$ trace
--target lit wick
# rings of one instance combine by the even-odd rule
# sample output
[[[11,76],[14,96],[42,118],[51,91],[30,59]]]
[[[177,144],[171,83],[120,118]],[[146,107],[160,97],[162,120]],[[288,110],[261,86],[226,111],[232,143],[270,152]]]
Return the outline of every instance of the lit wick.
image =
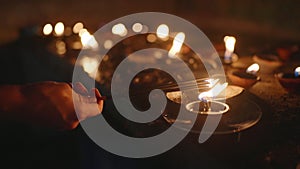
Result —
[[[236,41],[235,37],[231,36],[225,36],[224,39],[226,50],[224,54],[224,62],[227,63],[231,63],[232,61],[232,55],[234,51]]]
[[[295,77],[299,77],[300,71],[300,67],[297,67],[294,72]]]
[[[211,104],[212,98],[218,96],[221,92],[225,90],[228,85],[228,83],[224,83],[224,84],[217,83],[213,88],[206,92],[200,93],[198,97],[200,101],[201,100],[204,104],[203,112],[207,112],[211,110]]]

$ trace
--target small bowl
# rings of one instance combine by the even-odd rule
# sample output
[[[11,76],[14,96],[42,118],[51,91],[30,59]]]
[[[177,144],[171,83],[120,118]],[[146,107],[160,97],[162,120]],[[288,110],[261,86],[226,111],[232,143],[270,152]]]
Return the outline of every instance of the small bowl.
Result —
[[[279,82],[283,88],[290,93],[295,93],[299,94],[300,92],[300,77],[295,77],[293,73],[277,73],[279,74],[275,74],[275,77]]]
[[[253,58],[254,62],[256,62],[260,67],[260,72],[263,73],[270,74],[272,73],[281,66],[282,66],[283,63],[280,60],[278,56],[270,54],[262,54],[258,55],[254,55]]]
[[[260,78],[258,76],[248,73],[244,71],[233,71],[233,72],[228,74],[228,77],[232,84],[239,86],[240,86],[247,89],[248,88],[249,88],[255,84],[256,82],[260,80]]]

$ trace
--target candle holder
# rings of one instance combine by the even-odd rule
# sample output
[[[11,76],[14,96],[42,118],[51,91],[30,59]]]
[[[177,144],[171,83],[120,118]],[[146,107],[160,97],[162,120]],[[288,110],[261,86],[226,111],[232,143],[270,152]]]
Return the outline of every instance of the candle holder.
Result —
[[[300,94],[300,76],[296,77],[293,73],[277,73],[276,75],[275,73],[275,78],[278,80],[281,85],[287,92],[291,93],[295,93]]]
[[[226,103],[218,102],[220,101],[210,100],[204,100],[204,99],[202,100],[194,101],[186,105],[186,108],[189,112],[198,114],[215,115],[223,114],[229,111],[229,107]],[[198,108],[198,109],[195,108],[199,107]]]
[[[248,73],[245,71],[234,71],[227,74],[227,75],[232,84],[240,86],[247,89],[254,85],[256,82],[260,80],[260,79],[261,78],[256,75],[249,73]]]

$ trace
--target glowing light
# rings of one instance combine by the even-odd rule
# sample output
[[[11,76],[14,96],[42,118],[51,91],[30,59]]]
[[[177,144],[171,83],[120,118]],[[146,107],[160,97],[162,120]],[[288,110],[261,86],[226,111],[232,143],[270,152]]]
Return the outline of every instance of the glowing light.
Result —
[[[52,25],[48,23],[49,24],[46,24],[43,28],[43,34],[46,35],[50,35],[52,33],[53,29]]]
[[[258,72],[260,68],[258,64],[256,63],[255,63],[251,65],[247,68],[246,72],[252,74],[256,74]]]
[[[218,81],[219,83],[219,79],[208,79],[204,81],[208,82],[208,87],[210,87],[210,88],[216,85],[217,83]]]
[[[142,31],[143,29],[143,25],[140,23],[135,23],[134,25],[133,23],[132,30],[137,33],[138,33]]]
[[[164,40],[168,38],[169,34],[169,28],[166,24],[163,24],[159,25],[156,32],[157,36],[158,37]]]
[[[110,49],[113,45],[113,41],[110,40],[106,40],[103,45],[105,49]]]
[[[203,92],[198,95],[198,99],[201,100],[208,98],[212,98],[217,96],[225,90],[228,85],[228,83],[224,83],[224,84],[217,83],[213,88],[206,92]]]
[[[235,37],[231,36],[225,36],[224,39],[226,50],[224,54],[224,59],[228,61],[230,61],[235,47],[236,39]]]
[[[80,30],[84,28],[84,27],[83,23],[79,22],[77,22],[73,27],[73,33],[78,34]]]
[[[127,30],[124,24],[120,23],[115,25],[112,27],[112,33],[116,35],[122,36],[122,37],[127,35]]]
[[[64,34],[64,28],[65,30],[64,25],[62,22],[58,22],[58,24],[57,22],[54,28],[55,35],[60,36]]]
[[[66,46],[65,42],[59,40],[59,41],[56,42],[56,50],[59,55],[62,55],[66,53]]]
[[[183,43],[185,39],[185,34],[182,32],[181,32],[177,34],[174,39],[173,42],[171,49],[170,49],[168,54],[170,58],[171,57],[175,57],[177,53],[179,53],[181,49]]]
[[[81,29],[79,32],[79,37],[80,35],[82,45],[84,49],[90,49],[88,48],[94,49],[98,49],[98,45],[99,46],[97,41],[96,41],[95,37],[88,32],[87,29]]]
[[[299,77],[300,71],[300,67],[297,67],[294,72],[295,73],[295,77]]]
[[[151,43],[154,43],[157,39],[155,35],[151,34],[150,33],[147,37],[147,41]]]
[[[99,64],[97,59],[96,58],[92,58],[85,56],[87,57],[83,57],[83,59],[81,61],[82,66],[85,72],[86,72],[92,77],[94,77],[95,76],[97,71],[98,65]]]

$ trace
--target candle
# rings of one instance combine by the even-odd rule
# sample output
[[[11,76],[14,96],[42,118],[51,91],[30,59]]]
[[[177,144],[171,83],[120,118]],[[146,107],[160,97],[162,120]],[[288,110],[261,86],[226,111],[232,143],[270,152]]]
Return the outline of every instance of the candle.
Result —
[[[43,28],[43,34],[46,35],[50,35],[52,33],[53,29],[52,25],[49,23],[47,25],[46,23],[44,27]]]
[[[232,84],[240,86],[246,88],[248,88],[255,84],[260,78],[257,76],[256,75],[256,74],[259,70],[260,69],[258,64],[256,63],[255,63],[251,65],[245,70],[247,71],[235,71],[231,73],[228,73],[228,77],[232,83]]]
[[[225,36],[224,39],[226,50],[224,54],[224,59],[225,63],[230,63],[232,60],[232,55],[234,51],[236,41],[235,37],[231,36]]]
[[[64,24],[62,22],[58,22],[58,24],[57,22],[54,28],[54,32],[56,36],[62,36],[64,33]]]
[[[175,37],[173,41],[172,47],[171,48],[168,53],[169,57],[171,57],[171,58],[176,56],[180,51],[183,43],[185,39],[185,34],[183,32],[179,32]]]
[[[300,71],[300,67],[297,67],[294,72],[295,77],[299,77]]]

